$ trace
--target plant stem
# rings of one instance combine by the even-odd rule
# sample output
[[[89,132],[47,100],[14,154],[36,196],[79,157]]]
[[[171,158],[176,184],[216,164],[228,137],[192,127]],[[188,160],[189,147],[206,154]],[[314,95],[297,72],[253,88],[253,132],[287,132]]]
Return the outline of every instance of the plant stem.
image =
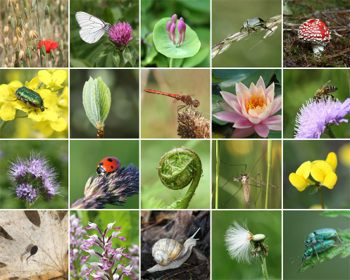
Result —
[[[216,183],[215,200],[215,209],[218,209],[218,200],[219,192],[218,194],[219,188],[219,173],[220,161],[219,146],[219,142],[220,141],[216,140]]]
[[[320,201],[320,202],[322,209],[325,209],[324,205],[323,198],[321,190],[321,187],[317,187],[318,191],[319,191]]]
[[[170,58],[170,60],[169,67],[172,68],[173,66],[173,58]]]
[[[268,156],[267,167],[267,171],[266,188],[266,192],[265,205],[265,209],[267,209],[268,205],[269,194],[269,190],[270,174],[271,169],[272,153],[272,140],[268,140],[267,154]]]
[[[2,130],[5,125],[6,125],[7,121],[1,121],[0,126],[0,130]]]
[[[26,207],[27,209],[31,209],[31,206],[29,201],[26,201]]]
[[[330,133],[328,133],[330,138],[336,138],[336,137],[332,129],[330,128],[332,127],[328,127],[328,132]]]
[[[260,256],[260,258],[262,270],[263,275],[265,280],[266,280],[270,279],[268,278],[268,274],[266,264],[266,259],[264,257]]]

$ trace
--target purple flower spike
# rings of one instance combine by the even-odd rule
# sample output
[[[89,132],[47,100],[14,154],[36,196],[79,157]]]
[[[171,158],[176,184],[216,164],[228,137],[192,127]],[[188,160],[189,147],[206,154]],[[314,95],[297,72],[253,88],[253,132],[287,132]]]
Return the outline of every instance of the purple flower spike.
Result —
[[[171,22],[175,24],[177,20],[177,16],[178,15],[174,14],[171,19]]]
[[[185,39],[186,27],[186,25],[183,18],[181,17],[179,22],[182,24],[183,34],[182,38],[181,43],[183,43]]]
[[[29,158],[23,158],[17,157],[15,161],[11,162],[8,172],[9,179],[13,182],[14,188],[12,188],[18,199],[32,203],[36,201],[40,196],[47,202],[52,201],[54,194],[59,194],[60,186],[57,181],[58,174],[50,164],[48,159],[40,154],[35,154],[32,151]]]
[[[168,33],[169,39],[172,41],[170,30],[170,28],[172,23],[173,22],[169,21],[166,26]]]
[[[134,39],[133,38],[131,35],[132,29],[129,23],[121,22],[120,22],[111,27],[109,31],[109,36],[112,41],[120,45],[122,47],[123,51],[124,49],[130,40]]]
[[[176,45],[175,40],[175,33],[176,27],[175,23],[172,23],[171,27],[171,31],[172,41],[174,45]]]
[[[182,42],[183,32],[184,34],[183,30],[183,27],[182,22],[183,21],[179,20],[177,26],[179,33],[179,40],[178,44],[180,45]]]

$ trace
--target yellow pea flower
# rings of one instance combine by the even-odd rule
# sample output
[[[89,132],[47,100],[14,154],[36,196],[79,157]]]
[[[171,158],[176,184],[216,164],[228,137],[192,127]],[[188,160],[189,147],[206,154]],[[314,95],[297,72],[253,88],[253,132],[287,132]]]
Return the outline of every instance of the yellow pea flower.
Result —
[[[292,185],[297,188],[297,190],[301,191],[305,190],[305,188],[312,184],[312,181],[309,179],[308,178],[310,174],[311,170],[311,163],[310,161],[306,161],[308,162],[304,162],[297,170],[296,173],[292,173],[289,175],[289,179]]]

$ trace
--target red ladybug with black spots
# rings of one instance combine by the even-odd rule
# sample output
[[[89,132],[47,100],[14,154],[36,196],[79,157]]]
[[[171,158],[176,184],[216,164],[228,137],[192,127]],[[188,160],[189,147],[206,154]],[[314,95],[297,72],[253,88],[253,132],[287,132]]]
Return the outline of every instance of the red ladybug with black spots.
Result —
[[[98,174],[98,175],[105,176],[112,172],[116,170],[120,167],[120,162],[117,158],[113,157],[107,157],[100,161],[100,162],[97,166],[96,170]]]

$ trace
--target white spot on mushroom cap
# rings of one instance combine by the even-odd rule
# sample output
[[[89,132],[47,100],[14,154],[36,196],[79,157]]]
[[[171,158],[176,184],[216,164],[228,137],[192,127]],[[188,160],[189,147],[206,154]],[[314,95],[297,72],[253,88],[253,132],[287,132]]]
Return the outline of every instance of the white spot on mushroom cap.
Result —
[[[317,19],[310,19],[302,24],[299,29],[298,32],[298,37],[301,42],[308,42],[312,44],[313,44],[313,50],[315,54],[315,55],[324,50],[324,47],[327,45],[331,38],[330,33],[325,23]]]

